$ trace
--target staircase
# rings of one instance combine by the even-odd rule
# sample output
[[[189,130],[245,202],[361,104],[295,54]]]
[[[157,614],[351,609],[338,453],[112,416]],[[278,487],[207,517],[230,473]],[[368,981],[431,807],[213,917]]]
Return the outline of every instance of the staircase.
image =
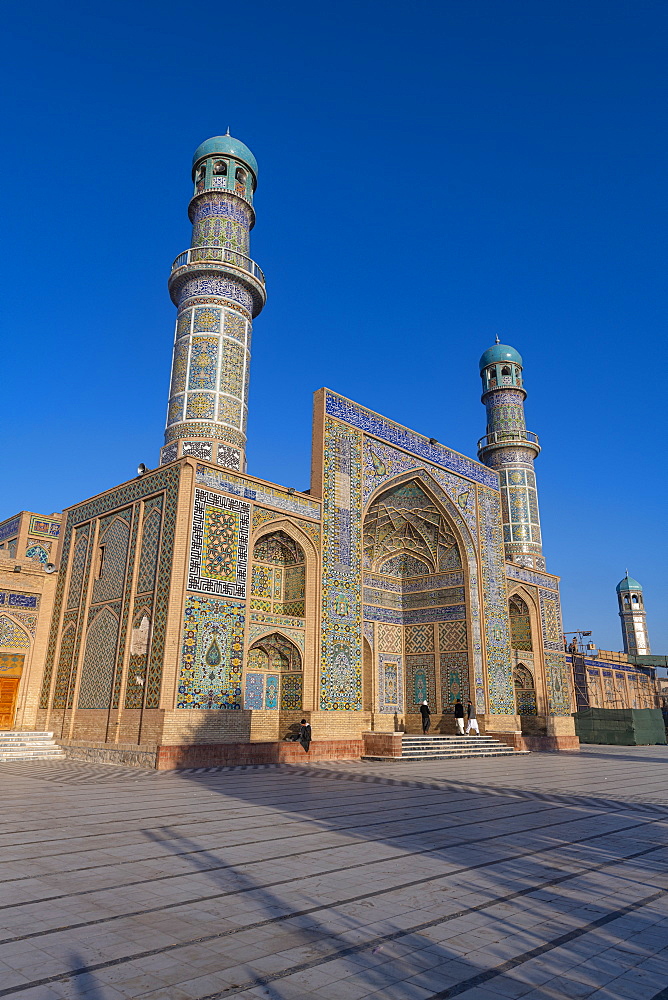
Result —
[[[478,757],[496,757],[529,753],[529,751],[518,751],[499,740],[487,735],[473,736],[412,736],[404,735],[402,742],[402,753],[400,757],[378,756],[364,756],[362,760],[371,761],[395,762],[402,761],[424,761]]]
[[[34,760],[66,757],[63,751],[54,741],[52,732],[34,732],[0,731],[0,763],[18,760]]]

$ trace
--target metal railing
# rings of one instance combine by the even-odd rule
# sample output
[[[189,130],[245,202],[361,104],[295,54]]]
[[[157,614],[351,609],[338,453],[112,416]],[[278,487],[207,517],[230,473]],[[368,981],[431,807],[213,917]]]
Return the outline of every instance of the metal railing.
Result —
[[[224,247],[217,247],[203,246],[188,249],[177,256],[173,262],[171,270],[193,263],[205,263],[214,262],[231,264],[244,270],[251,274],[264,285],[265,277],[261,268],[251,258],[244,254]]]
[[[505,430],[503,431],[497,431],[486,435],[478,441],[478,450],[487,446],[495,444],[513,442],[524,443],[529,442],[539,447],[539,442],[538,435],[533,432],[524,430],[520,431]]]

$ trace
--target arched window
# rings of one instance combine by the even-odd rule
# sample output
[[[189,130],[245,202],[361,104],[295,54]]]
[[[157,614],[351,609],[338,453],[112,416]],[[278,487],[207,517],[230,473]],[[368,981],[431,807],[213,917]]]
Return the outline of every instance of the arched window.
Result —
[[[637,595],[633,594],[631,598],[631,602],[633,606],[637,606],[638,604],[638,599]]]
[[[508,608],[511,640],[511,647],[517,650],[532,651],[531,620],[528,605],[519,595],[512,595],[509,600]]]
[[[524,664],[518,664],[513,671],[513,677],[515,689],[517,713],[520,715],[536,715],[537,711],[536,696],[533,677],[530,670]]]
[[[625,608],[629,608],[630,606],[629,596],[625,596],[623,601],[624,603]]]
[[[251,585],[251,608],[255,610],[290,616],[303,617],[305,612],[305,601],[306,563],[304,550],[298,543],[283,531],[276,531],[262,536],[254,546]]]
[[[496,366],[487,369],[488,385],[497,385],[497,373]]]
[[[227,163],[223,160],[216,160],[213,165],[213,174],[216,175],[223,176],[227,174]]]
[[[201,193],[204,189],[205,183],[206,170],[206,166],[203,164],[198,170],[196,180],[196,189],[197,193]]]
[[[504,365],[501,372],[502,376],[506,376],[510,377],[511,373],[510,367]]]
[[[248,655],[245,679],[245,699],[244,704],[246,709],[302,709],[302,660],[300,652],[295,644],[279,633],[273,633],[259,639],[251,646]]]
[[[237,194],[245,195],[246,179],[246,171],[239,167],[235,172],[235,190]]]

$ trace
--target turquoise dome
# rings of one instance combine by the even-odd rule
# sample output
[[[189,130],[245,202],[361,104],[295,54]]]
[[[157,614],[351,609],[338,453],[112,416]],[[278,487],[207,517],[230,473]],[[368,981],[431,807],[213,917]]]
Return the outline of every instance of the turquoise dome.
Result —
[[[627,574],[624,579],[619,582],[616,588],[617,593],[624,592],[639,591],[643,591],[642,585],[632,578]]]
[[[480,372],[490,364],[511,362],[521,367],[523,363],[521,355],[512,347],[504,344],[497,343],[485,351],[481,357],[479,363]]]
[[[255,157],[246,145],[228,134],[228,135],[212,137],[199,145],[193,156],[193,167],[199,159],[206,156],[219,154],[233,156],[241,160],[248,165],[257,178],[258,166]]]

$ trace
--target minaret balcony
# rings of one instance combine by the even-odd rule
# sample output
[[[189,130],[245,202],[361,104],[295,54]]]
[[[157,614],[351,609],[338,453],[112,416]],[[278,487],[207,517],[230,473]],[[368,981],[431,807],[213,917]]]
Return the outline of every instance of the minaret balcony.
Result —
[[[252,316],[257,316],[261,311],[266,301],[265,277],[263,271],[251,258],[244,254],[226,247],[202,246],[188,249],[177,256],[173,263],[168,284],[172,300],[178,305],[181,285],[194,273],[218,274],[222,273],[241,283],[251,294],[253,301]]]
[[[528,448],[538,454],[541,450],[537,433],[525,430],[503,430],[490,433],[479,440],[477,446],[479,458],[484,461],[484,454],[499,448],[511,445]]]
[[[204,246],[189,249],[176,256],[171,268],[172,272],[181,267],[193,263],[227,263],[245,270],[264,285],[265,277],[261,268],[248,256],[240,252],[224,247],[217,247]]]

